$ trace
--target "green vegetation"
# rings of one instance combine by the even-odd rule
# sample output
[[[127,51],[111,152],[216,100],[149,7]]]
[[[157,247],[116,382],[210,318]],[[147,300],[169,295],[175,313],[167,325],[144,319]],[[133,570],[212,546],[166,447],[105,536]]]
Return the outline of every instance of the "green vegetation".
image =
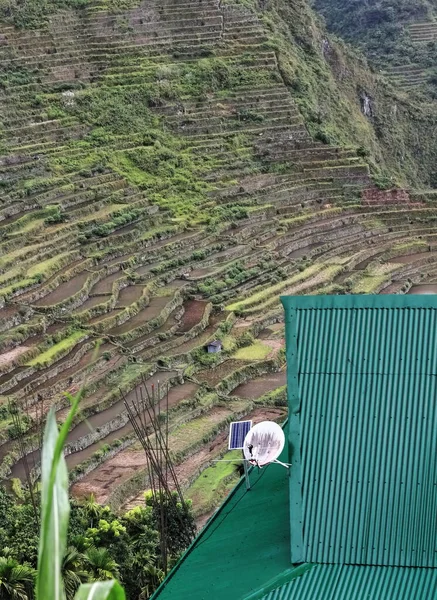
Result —
[[[429,131],[435,131],[436,121],[436,109],[428,105],[423,107],[402,95],[378,75],[369,70],[366,60],[340,40],[330,38],[323,28],[318,17],[309,7],[307,0],[297,0],[291,3],[284,0],[273,0],[261,15],[270,33],[269,46],[275,50],[282,76],[294,97],[313,137],[325,143],[354,146],[365,152],[373,174],[394,183],[419,185],[425,181],[428,187],[432,182],[437,151],[434,132],[429,140]],[[363,27],[363,23],[356,11],[377,11],[381,3],[376,8],[372,4],[361,2],[342,2],[335,0],[318,0],[317,6],[324,4],[338,6],[344,17],[354,23],[356,27]],[[369,37],[374,35],[375,48],[379,48],[385,36],[376,34],[371,26],[368,30]],[[365,101],[370,107],[370,114],[363,114]],[[332,16],[332,22],[341,23],[342,19]],[[255,7],[253,0],[247,0],[251,5]],[[402,4],[414,6],[405,0]],[[421,142],[417,143],[418,131]]]
[[[410,253],[414,252],[418,252],[426,250],[430,245],[424,240],[417,240],[413,239],[408,241],[394,244],[393,251],[400,252]]]
[[[6,598],[53,600],[88,598],[91,588],[95,597],[113,599],[126,597],[116,581],[101,584],[97,582],[117,577],[124,583],[128,599],[148,597],[159,584],[164,574],[159,568],[160,547],[157,524],[161,511],[158,501],[148,495],[144,504],[118,518],[108,507],[100,506],[92,496],[83,503],[70,502],[68,496],[68,476],[62,450],[81,398],[80,391],[74,398],[70,397],[72,408],[62,428],[58,431],[53,410],[49,414],[43,444],[41,497],[34,495],[32,503],[25,500],[18,504],[0,488],[0,539],[2,549],[0,559],[0,589]],[[187,540],[183,533],[193,528],[191,513],[178,504],[171,502],[165,506],[168,523],[170,556],[175,557],[187,546]],[[39,527],[39,501],[41,505],[41,523]],[[36,578],[35,597],[32,589]]]
[[[270,405],[278,407],[288,407],[287,386],[283,386],[265,394],[260,398],[254,401],[260,405],[266,406]]]
[[[316,274],[322,270],[324,266],[323,264],[314,264],[300,273],[298,273],[287,279],[275,285],[259,291],[242,301],[231,304],[225,308],[229,311],[240,311],[254,306],[267,300],[273,296],[278,296],[287,288]]]
[[[48,259],[30,267],[27,271],[27,275],[30,277],[38,277],[45,278],[49,276],[61,268],[63,264],[67,264],[67,260],[72,257],[72,253],[67,252]]]
[[[254,361],[255,360],[263,360],[270,354],[272,350],[269,346],[258,341],[251,345],[240,348],[237,351],[234,355],[234,358],[240,360]]]
[[[388,278],[384,275],[376,275],[372,276],[366,276],[361,279],[355,284],[353,286],[351,290],[353,294],[370,294],[375,293],[378,289]]]
[[[39,367],[46,366],[55,360],[55,358],[66,353],[80,341],[86,337],[87,333],[86,331],[76,331],[64,339],[53,345],[49,349],[38,355],[27,363],[27,366],[34,367]]]
[[[206,258],[210,255],[220,251],[224,249],[224,244],[215,244],[205,249],[200,249],[196,250],[190,254],[185,256],[176,257],[162,262],[157,266],[152,269],[153,274],[159,274],[176,267],[202,260]]]
[[[256,266],[248,268],[243,261],[239,260],[228,267],[221,278],[217,277],[208,277],[198,284],[197,290],[214,303],[219,304],[223,302],[233,294],[233,288],[245,282],[255,278],[262,273],[267,272],[270,280],[273,284],[285,277],[285,271],[273,260],[261,260]]]
[[[7,22],[11,23],[20,28],[32,28],[42,27],[48,23],[51,15],[58,10],[70,8],[71,9],[78,9],[85,8],[93,4],[93,0],[3,0],[0,4],[0,19]],[[109,11],[118,12],[132,8],[138,4],[140,0],[101,0],[100,4]]]
[[[66,399],[58,390],[73,389],[86,377],[83,408],[69,434],[69,449],[79,448],[70,473],[75,492],[91,480],[118,507],[144,483],[144,465],[125,483],[111,476],[108,459],[134,440],[125,412],[116,410],[144,377],[173,377],[171,452],[180,461],[222,436],[229,420],[250,413],[255,402],[226,396],[238,381],[285,359],[262,340],[267,327],[281,318],[280,294],[373,292],[408,269],[388,262],[391,255],[433,246],[435,223],[434,198],[425,189],[435,184],[437,121],[435,107],[403,92],[369,69],[365,59],[344,43],[330,37],[306,0],[230,0],[208,3],[208,19],[199,16],[197,3],[140,3],[135,0],[0,0],[0,14],[21,28],[0,27],[1,65],[0,184],[0,286],[0,348],[0,438],[7,443],[0,473],[17,475],[21,428],[29,450],[38,447],[37,417],[53,404],[64,421]],[[67,598],[72,598],[79,583],[112,576],[120,577],[130,600],[146,599],[162,578],[154,510],[148,497],[136,514],[117,514],[91,500],[71,502],[70,528],[62,557]],[[0,511],[0,574],[25,567],[21,584],[26,594],[36,566],[37,535],[27,490],[16,480],[11,487],[19,502]],[[198,513],[212,509],[239,477],[232,463],[216,463],[191,486]],[[285,406],[285,390],[280,388],[256,400],[257,405]],[[396,182],[425,190],[418,194],[378,193]],[[223,340],[223,352],[208,355],[203,344],[212,339]],[[88,336],[101,337],[103,345],[95,354]],[[98,424],[90,437],[83,418]],[[63,310],[81,295],[81,308]],[[223,19],[225,3],[232,6],[232,17]],[[62,487],[57,489],[65,508],[68,497]],[[171,553],[175,561],[184,544]],[[426,269],[435,277],[433,262]],[[36,33],[25,29],[43,25]]]
[[[417,62],[420,55],[420,50],[412,44],[409,38],[407,28],[408,23],[432,20],[436,7],[435,2],[431,0],[417,0],[413,2],[406,0],[381,0],[377,3],[365,3],[352,0],[314,0],[314,6],[325,17],[328,28],[338,35],[351,42],[359,45],[374,62],[381,64],[390,62],[395,58],[403,63],[408,62]],[[430,59],[435,58],[435,46],[431,42],[426,50]]]
[[[111,386],[117,385],[121,389],[129,389],[145,375],[149,373],[151,368],[151,364],[137,363],[129,363],[118,371],[115,371],[109,375],[108,382]]]
[[[220,500],[225,498],[226,496],[235,485],[240,477],[240,472],[241,462],[237,462],[241,459],[241,452],[237,451],[230,451],[223,456],[222,460],[231,462],[217,462],[212,466],[205,469],[187,491],[187,495],[192,501],[195,508],[195,513],[200,515],[205,514],[212,510]]]
[[[90,0],[25,0],[21,2],[18,0],[3,0],[0,6],[0,15],[3,20],[12,23],[18,27],[29,28],[41,27],[48,22],[49,16],[54,11],[61,8],[79,8],[87,5]]]

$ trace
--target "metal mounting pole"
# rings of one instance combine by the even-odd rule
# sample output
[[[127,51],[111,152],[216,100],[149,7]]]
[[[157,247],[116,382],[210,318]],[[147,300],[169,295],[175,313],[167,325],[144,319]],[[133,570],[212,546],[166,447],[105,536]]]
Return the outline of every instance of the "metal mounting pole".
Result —
[[[244,469],[244,473],[246,486],[246,490],[249,491],[251,488],[248,465],[246,460],[243,461]]]

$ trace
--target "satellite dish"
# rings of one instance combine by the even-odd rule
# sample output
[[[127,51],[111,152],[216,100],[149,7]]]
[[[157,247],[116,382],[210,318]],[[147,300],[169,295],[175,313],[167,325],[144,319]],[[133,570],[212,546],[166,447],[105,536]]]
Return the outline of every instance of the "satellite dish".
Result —
[[[252,464],[261,467],[277,460],[283,449],[285,444],[285,436],[281,427],[274,422],[264,421],[251,428],[247,434],[244,441],[243,448],[244,458]]]

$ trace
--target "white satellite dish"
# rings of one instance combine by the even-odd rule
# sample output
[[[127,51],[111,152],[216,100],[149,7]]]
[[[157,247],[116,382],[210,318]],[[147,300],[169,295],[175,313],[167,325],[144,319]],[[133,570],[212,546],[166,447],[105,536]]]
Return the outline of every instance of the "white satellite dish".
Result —
[[[245,438],[243,446],[244,457],[250,464],[262,467],[272,462],[276,462],[284,447],[285,443],[285,436],[283,430],[276,422],[264,421],[256,425],[250,429]]]

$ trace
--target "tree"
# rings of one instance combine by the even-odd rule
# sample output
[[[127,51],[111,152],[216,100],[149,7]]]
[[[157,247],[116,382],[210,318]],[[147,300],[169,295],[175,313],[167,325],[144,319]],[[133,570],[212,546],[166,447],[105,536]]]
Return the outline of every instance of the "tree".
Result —
[[[163,576],[162,550],[159,537],[158,524],[163,508],[168,538],[168,563],[173,565],[181,551],[190,541],[193,522],[189,506],[182,506],[175,495],[160,502],[148,496],[145,505],[136,507],[122,516],[113,512],[109,506],[100,506],[91,495],[85,502],[72,499],[66,551],[61,566],[67,600],[71,600],[81,583],[105,580],[117,575],[125,588],[127,598],[138,600],[140,594],[150,594],[159,584]],[[38,527],[31,502],[27,495],[18,504],[4,489],[0,488],[0,554],[2,558],[4,576],[0,575],[0,600],[33,600],[32,588],[27,589],[19,577],[33,576],[39,542]],[[37,493],[36,498],[39,506],[41,496]]]
[[[11,549],[12,556],[20,563],[28,563],[32,566],[36,566],[39,542],[38,529],[38,523],[35,518],[34,510],[30,503],[15,504],[7,515],[8,525],[8,540],[7,544]]]
[[[130,544],[138,561],[143,565],[151,560],[155,559],[156,550],[159,545],[159,536],[155,526],[153,511],[150,506],[137,506],[126,513],[121,520],[129,537]]]
[[[154,592],[164,579],[165,576],[164,571],[151,565],[149,565],[143,569],[144,577],[145,575],[146,582],[143,588],[139,597],[139,600],[147,600],[153,592]]]
[[[118,570],[118,565],[113,559],[107,549],[102,547],[98,548],[92,547],[85,552],[85,562],[87,570],[90,574],[91,580],[96,581],[114,578],[118,578],[119,575]]]
[[[86,499],[82,506],[85,513],[91,522],[89,527],[93,527],[93,523],[99,520],[102,514],[102,506],[95,501],[95,496],[92,492]]]
[[[153,516],[155,521],[154,524],[157,530],[162,510],[165,516],[168,550],[171,555],[179,555],[184,549],[188,547],[195,535],[196,531],[195,522],[191,507],[191,501],[185,501],[183,505],[179,500],[179,496],[175,491],[170,496],[162,495],[160,496],[149,493],[145,495],[146,505],[151,507]]]
[[[36,576],[36,571],[31,567],[27,565],[20,565],[15,559],[8,557],[0,557],[0,600],[31,600],[33,597],[33,589]]]
[[[62,575],[66,592],[67,600],[72,600],[81,583],[89,581],[90,577],[84,566],[85,560],[85,556],[75,548],[72,547],[68,548],[63,560],[62,567]]]

